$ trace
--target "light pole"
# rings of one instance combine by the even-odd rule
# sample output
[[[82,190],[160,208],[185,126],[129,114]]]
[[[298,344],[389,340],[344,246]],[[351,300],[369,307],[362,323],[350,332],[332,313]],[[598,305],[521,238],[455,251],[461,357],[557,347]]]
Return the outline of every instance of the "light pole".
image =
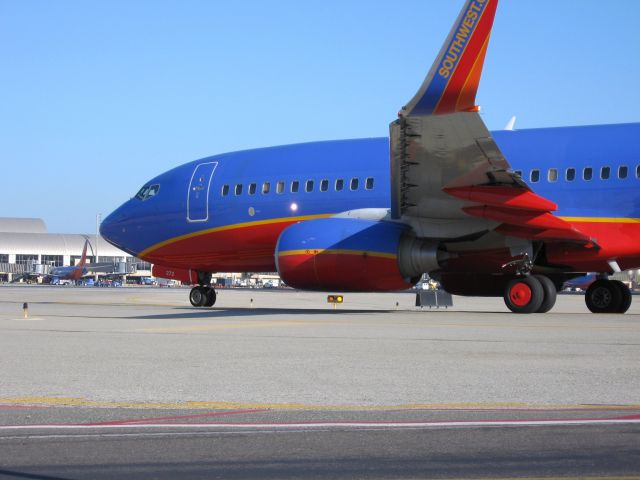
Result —
[[[97,212],[96,219],[96,226],[95,247],[95,252],[94,250],[95,259],[94,263],[98,264],[98,249],[99,229],[101,221],[101,214]],[[97,284],[98,280],[98,273],[99,272],[95,271],[95,278],[94,280]]]

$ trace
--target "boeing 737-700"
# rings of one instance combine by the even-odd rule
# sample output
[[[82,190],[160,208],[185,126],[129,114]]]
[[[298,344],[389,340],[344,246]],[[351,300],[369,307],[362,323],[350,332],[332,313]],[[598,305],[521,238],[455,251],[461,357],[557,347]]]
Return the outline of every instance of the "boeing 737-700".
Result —
[[[593,312],[624,313],[632,303],[628,286],[608,278],[611,273],[640,266],[640,156],[638,148],[640,124],[626,124],[489,132],[478,112],[475,99],[498,0],[467,0],[418,93],[400,111],[397,119],[390,124],[390,137],[318,142],[227,153],[190,162],[153,178],[102,223],[101,234],[114,245],[154,265],[154,275],[191,282],[190,302],[195,306],[212,306],[217,295],[210,285],[211,272],[277,272],[288,285],[300,289],[332,291],[394,291],[411,287],[426,273],[439,280],[446,291],[461,295],[503,297],[508,309],[521,313],[546,312],[554,306],[557,291],[567,279],[598,271],[598,278],[585,293],[586,306]]]

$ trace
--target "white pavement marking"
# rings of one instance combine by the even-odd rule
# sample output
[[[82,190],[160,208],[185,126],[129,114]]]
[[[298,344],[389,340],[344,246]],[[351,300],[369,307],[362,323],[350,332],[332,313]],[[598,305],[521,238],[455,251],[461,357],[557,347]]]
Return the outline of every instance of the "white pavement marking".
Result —
[[[432,428],[487,427],[530,427],[534,426],[607,425],[640,424],[640,418],[616,418],[614,419],[588,419],[528,420],[445,421],[423,422],[348,422],[284,423],[197,423],[175,424],[120,424],[98,425],[85,424],[77,425],[70,424],[16,425],[10,425],[0,426],[0,432],[7,431],[60,430],[103,430],[126,429],[199,429],[210,428],[233,429],[257,429],[280,430],[305,429],[309,430],[333,428],[344,429],[397,429]]]

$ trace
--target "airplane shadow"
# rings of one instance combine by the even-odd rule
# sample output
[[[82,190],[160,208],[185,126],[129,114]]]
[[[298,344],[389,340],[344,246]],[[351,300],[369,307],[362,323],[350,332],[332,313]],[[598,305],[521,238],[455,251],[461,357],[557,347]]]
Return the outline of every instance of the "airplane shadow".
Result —
[[[330,315],[334,314],[345,315],[356,315],[376,313],[390,313],[395,310],[363,310],[365,309],[353,310],[307,309],[267,308],[223,308],[217,309],[200,310],[195,311],[189,309],[182,313],[174,313],[132,316],[127,318],[144,320],[145,319],[204,319],[234,317],[249,317],[270,316],[293,315]],[[174,309],[177,310],[186,310],[184,309]]]

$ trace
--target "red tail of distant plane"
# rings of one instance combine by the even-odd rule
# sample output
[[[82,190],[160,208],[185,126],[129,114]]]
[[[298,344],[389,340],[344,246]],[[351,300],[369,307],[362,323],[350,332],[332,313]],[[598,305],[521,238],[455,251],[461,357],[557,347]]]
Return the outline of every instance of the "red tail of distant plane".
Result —
[[[87,249],[89,242],[90,241],[86,240],[84,246],[82,253],[81,259],[77,265],[77,267],[84,267],[86,264]]]

